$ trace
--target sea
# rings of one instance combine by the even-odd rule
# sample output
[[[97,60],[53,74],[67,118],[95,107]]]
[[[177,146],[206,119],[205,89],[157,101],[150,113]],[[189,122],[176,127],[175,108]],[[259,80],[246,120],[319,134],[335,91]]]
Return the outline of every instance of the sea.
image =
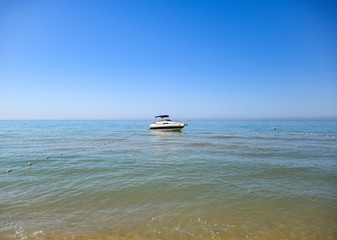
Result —
[[[180,132],[165,132],[149,130],[150,120],[108,120],[72,121],[68,120],[28,121],[2,120],[0,124],[0,239],[135,239],[139,240],[163,239],[167,240],[196,239],[337,239],[337,121],[251,121],[193,120]]]

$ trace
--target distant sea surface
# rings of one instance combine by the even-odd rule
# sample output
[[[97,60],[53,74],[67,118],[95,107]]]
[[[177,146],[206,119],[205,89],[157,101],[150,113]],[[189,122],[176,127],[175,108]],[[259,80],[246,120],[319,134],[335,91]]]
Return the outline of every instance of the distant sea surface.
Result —
[[[149,131],[150,121],[0,121],[0,239],[195,239],[337,239],[337,121],[192,121],[180,132]]]

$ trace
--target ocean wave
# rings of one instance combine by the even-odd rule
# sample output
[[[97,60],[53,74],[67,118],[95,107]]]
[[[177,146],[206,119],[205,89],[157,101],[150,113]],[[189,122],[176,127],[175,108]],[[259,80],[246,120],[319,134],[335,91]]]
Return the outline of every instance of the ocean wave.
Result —
[[[188,144],[188,146],[197,147],[203,147],[212,146],[216,146],[216,144],[205,142],[200,142],[196,143],[192,143]]]
[[[222,139],[227,139],[236,138],[240,138],[237,136],[212,136],[209,138]]]

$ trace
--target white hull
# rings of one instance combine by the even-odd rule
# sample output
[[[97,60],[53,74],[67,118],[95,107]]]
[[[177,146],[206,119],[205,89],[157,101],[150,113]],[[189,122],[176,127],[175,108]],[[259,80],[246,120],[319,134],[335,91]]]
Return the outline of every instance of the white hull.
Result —
[[[150,129],[153,130],[170,131],[179,131],[184,128],[187,124],[183,123],[179,123],[170,121],[157,121],[159,122],[151,123],[150,125]]]

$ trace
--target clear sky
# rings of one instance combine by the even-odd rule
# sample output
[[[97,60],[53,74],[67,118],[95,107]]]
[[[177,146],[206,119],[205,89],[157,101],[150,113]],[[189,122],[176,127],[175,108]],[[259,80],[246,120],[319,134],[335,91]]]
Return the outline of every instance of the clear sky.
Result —
[[[0,119],[150,119],[159,114],[169,114],[174,119],[337,119],[337,1],[284,0],[248,1],[233,0],[227,1],[141,0],[99,1],[95,0],[63,1],[30,1],[0,0]]]

